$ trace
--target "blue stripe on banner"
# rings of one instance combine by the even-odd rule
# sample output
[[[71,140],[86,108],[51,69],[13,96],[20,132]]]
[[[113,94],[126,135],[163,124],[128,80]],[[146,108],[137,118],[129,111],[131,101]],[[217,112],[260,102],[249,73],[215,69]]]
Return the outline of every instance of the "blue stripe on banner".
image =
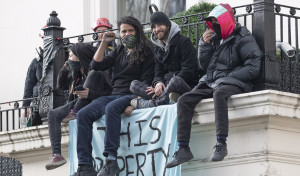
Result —
[[[118,164],[121,170],[120,176],[130,175],[161,176],[180,176],[181,172],[180,166],[170,169],[165,169],[165,165],[172,157],[177,148],[176,136],[177,134],[177,104],[160,106],[156,108],[152,108],[137,110],[133,111],[130,117],[121,116],[122,120],[120,142],[120,146],[118,150]],[[95,163],[95,168],[98,172],[105,162],[105,158],[102,154],[104,150],[104,140],[105,130],[102,129],[105,127],[105,115],[93,124],[93,138],[92,142],[93,150],[93,155]],[[77,171],[78,164],[76,147],[77,141],[77,129],[76,120],[74,120],[69,122],[69,148],[70,170],[70,175]]]

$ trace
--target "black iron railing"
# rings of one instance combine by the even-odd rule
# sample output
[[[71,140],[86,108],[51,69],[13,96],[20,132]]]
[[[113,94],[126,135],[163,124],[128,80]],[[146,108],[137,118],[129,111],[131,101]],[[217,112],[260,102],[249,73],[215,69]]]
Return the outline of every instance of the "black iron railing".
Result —
[[[295,50],[295,55],[292,57],[287,57],[287,55],[282,52],[279,53],[280,59],[280,90],[287,92],[300,93],[300,65],[299,61],[300,57],[300,53],[299,49],[300,41],[299,37],[300,37],[299,31],[300,29],[299,25],[300,13],[300,8],[277,4],[275,4],[275,8],[276,28],[276,40],[282,42],[286,42],[290,44]]]
[[[30,126],[30,123],[38,111],[38,98],[28,98],[30,99],[17,100],[8,102],[0,103],[0,132],[4,131],[8,131],[28,127],[26,126]],[[27,107],[20,107],[20,103],[25,101],[32,101],[31,105]]]
[[[272,89],[295,93],[300,93],[299,40],[299,14],[300,8],[293,7],[272,3],[272,0],[254,0],[255,3],[233,7],[236,21],[245,26],[252,32],[264,54],[260,77],[255,82],[255,90]],[[56,84],[56,79],[57,73],[66,58],[64,52],[56,54],[56,55],[48,70],[47,77],[42,84],[43,88],[39,97],[40,102],[39,112],[46,116],[47,112],[58,105],[57,101],[62,95],[55,92],[59,91],[54,88]],[[191,39],[197,50],[200,38],[207,27],[204,19],[210,12],[205,12],[174,18],[170,19],[179,24],[181,29],[181,33]],[[73,43],[84,42],[86,37],[92,37],[93,41],[87,43],[98,42],[97,32],[84,34],[63,38],[63,30],[66,28],[60,27],[60,21],[57,17],[57,13],[53,10],[47,22],[47,27],[43,29],[45,32],[45,36],[52,36],[56,39],[65,47],[71,44],[70,39]],[[19,107],[0,111],[0,131],[15,129],[20,128],[18,117],[20,117],[23,111],[27,111],[27,108]],[[282,52],[276,54],[276,41],[287,42],[295,48],[295,56],[289,58]],[[147,34],[152,33],[148,22],[143,24]],[[45,48],[45,52],[52,49]],[[113,29],[110,31],[118,31],[118,29]],[[12,101],[14,104],[16,101]]]

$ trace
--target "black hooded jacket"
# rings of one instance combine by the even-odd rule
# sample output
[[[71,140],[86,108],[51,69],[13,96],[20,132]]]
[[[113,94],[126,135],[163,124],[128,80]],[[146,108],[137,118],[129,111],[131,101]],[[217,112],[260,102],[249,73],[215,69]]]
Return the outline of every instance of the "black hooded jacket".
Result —
[[[23,99],[31,98],[33,97],[37,97],[38,95],[38,82],[42,77],[42,63],[43,63],[42,59],[38,58],[34,58],[36,59],[33,59],[28,69],[26,78],[25,83]],[[24,101],[23,106],[29,106],[31,102],[32,101]]]
[[[79,85],[84,85],[84,83],[87,77],[89,72],[91,69],[90,64],[96,51],[98,46],[95,47],[89,44],[83,43],[76,43],[76,44],[72,46],[71,50],[79,59],[81,66],[81,72],[76,80],[73,80],[71,72],[68,66],[68,64],[62,67],[60,71],[59,72],[57,80],[57,88],[63,90],[69,90],[69,96],[68,101],[73,101],[76,97],[73,93],[73,88]],[[97,73],[97,75],[101,75],[105,77],[104,79],[103,86],[107,86],[104,89],[108,91],[102,92],[94,92],[96,91],[90,89],[88,97],[90,99],[94,99],[100,96],[106,95],[110,94],[111,90],[111,72],[107,71],[100,74]],[[107,53],[111,52],[111,48],[107,48],[106,53]]]
[[[161,42],[152,34],[152,42],[157,46],[155,50],[155,76],[153,82],[153,87],[158,82],[163,82],[167,86],[168,83],[173,76],[178,76],[182,78],[192,89],[197,83],[199,78],[198,69],[197,52],[189,38],[183,36],[179,33],[180,31],[178,25],[173,22],[171,22],[172,25],[170,30],[169,37],[167,45],[163,47]]]
[[[262,55],[262,53],[255,39],[250,32],[246,27],[242,27],[238,22],[235,29],[220,45],[212,43],[206,43],[201,39],[199,43],[199,47],[198,58],[200,62],[200,66],[206,73],[200,80],[197,88],[206,83],[210,88],[216,88],[220,84],[226,84],[233,85],[237,86],[241,88],[246,92],[252,91],[253,86],[251,81],[259,75]]]

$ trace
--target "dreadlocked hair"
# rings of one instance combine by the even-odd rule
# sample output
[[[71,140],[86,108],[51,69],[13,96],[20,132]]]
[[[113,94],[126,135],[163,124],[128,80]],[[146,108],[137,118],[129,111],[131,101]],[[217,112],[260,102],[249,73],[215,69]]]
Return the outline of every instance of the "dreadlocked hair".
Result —
[[[134,44],[128,63],[130,67],[133,63],[135,63],[139,64],[139,63],[144,61],[149,49],[152,50],[152,46],[151,42],[147,39],[144,33],[143,26],[138,19],[135,18],[130,16],[125,16],[119,21],[118,22],[118,27],[120,30],[120,26],[123,24],[127,24],[133,26],[135,30],[135,35],[136,39],[135,46]]]

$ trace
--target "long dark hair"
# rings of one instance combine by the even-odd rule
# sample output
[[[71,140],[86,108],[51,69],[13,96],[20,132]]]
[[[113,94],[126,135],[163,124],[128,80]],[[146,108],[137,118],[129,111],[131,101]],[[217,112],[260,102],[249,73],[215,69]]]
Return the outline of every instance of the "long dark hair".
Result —
[[[125,16],[119,21],[118,22],[118,28],[120,29],[121,24],[126,24],[130,25],[134,27],[136,33],[135,36],[136,37],[136,41],[131,54],[130,53],[129,65],[132,65],[133,63],[137,63],[137,64],[144,61],[147,54],[148,52],[149,54],[149,50],[152,50],[152,45],[151,43],[146,37],[143,30],[143,26],[138,19],[135,18],[130,16]]]

